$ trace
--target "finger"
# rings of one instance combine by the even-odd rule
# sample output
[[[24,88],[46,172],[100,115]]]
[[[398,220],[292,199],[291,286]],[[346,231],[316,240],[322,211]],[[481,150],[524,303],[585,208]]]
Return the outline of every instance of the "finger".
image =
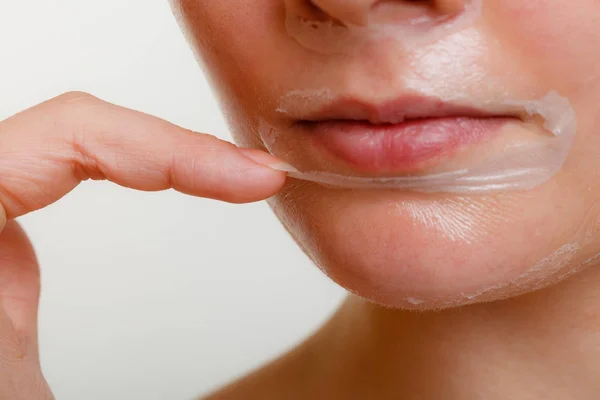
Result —
[[[40,290],[40,278],[38,265],[34,251],[25,233],[15,221],[10,221],[0,234],[0,399],[22,400],[29,399],[50,400],[54,398],[41,370],[38,343],[38,306]]]
[[[0,235],[0,310],[2,310],[2,322],[0,322],[0,338],[5,347],[0,350],[1,354],[16,352],[37,357],[37,317],[40,289],[40,278],[39,269],[35,253],[25,233],[15,221],[10,221]]]
[[[32,246],[20,226],[14,221],[10,221],[0,235],[0,399],[11,399],[18,400],[32,399],[49,400],[54,398],[43,376],[40,365],[38,343],[38,305],[40,289],[40,279],[38,265]]]
[[[257,201],[270,197],[281,189],[287,175],[280,171],[282,164],[273,156],[258,150],[242,150],[231,144],[209,135],[196,133],[178,127],[161,119],[110,104],[83,93],[70,93],[58,97],[16,115],[0,123],[0,201],[10,219],[49,205],[67,193],[84,179],[106,179],[124,186],[144,191],[158,191],[172,188],[184,193],[236,203]]]

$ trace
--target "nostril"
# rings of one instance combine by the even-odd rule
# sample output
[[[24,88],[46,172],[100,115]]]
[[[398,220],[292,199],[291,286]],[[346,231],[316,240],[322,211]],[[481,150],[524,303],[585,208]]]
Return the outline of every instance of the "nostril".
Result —
[[[290,11],[295,15],[303,19],[313,21],[326,21],[332,18],[325,12],[316,4],[311,0],[286,0],[285,2],[289,12]]]
[[[358,25],[367,25],[369,21],[369,14],[371,9],[379,0],[309,0],[308,2],[318,9],[331,20],[341,23],[343,25],[349,24]]]
[[[285,26],[287,33],[301,45],[309,50],[326,54],[353,54],[365,46],[381,41],[392,41],[401,43],[404,48],[424,45],[439,40],[445,36],[462,29],[481,15],[481,0],[284,0],[286,7],[286,15]]]
[[[312,15],[315,20],[325,20],[332,19],[332,17],[326,12],[322,9],[312,0],[311,0],[307,2],[307,4],[308,12]]]
[[[465,4],[465,0],[438,0],[436,5],[438,10],[442,13],[447,14],[455,14],[460,12],[464,10],[466,6]]]
[[[391,21],[395,23],[404,22],[425,17],[450,17],[461,13],[465,8],[469,0],[285,0],[287,7],[297,16],[309,21],[332,21],[341,25],[354,25],[367,26],[370,22],[379,23],[384,23],[384,21]]]

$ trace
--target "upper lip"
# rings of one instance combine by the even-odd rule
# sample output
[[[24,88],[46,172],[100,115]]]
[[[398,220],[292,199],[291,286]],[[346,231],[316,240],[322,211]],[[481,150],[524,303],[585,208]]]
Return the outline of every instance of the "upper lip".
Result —
[[[487,111],[474,106],[454,104],[435,98],[418,95],[407,95],[394,100],[381,103],[371,103],[356,98],[344,97],[303,110],[297,116],[290,112],[285,112],[295,118],[297,122],[302,123],[333,121],[357,121],[366,122],[377,125],[382,124],[399,124],[408,120],[432,118],[457,117],[483,118],[504,117],[523,118],[519,113],[509,110],[504,110],[500,113]]]

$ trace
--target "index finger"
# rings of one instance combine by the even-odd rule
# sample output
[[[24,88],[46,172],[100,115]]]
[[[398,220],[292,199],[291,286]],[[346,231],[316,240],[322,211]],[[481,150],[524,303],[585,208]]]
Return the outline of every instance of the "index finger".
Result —
[[[0,209],[4,208],[6,218],[11,219],[46,206],[58,200],[85,179],[108,180],[126,187],[148,191],[158,191],[172,188],[183,193],[235,203],[259,201],[272,196],[280,190],[286,180],[285,166],[276,158],[259,150],[243,149],[209,135],[192,132],[155,117],[107,103],[87,94],[75,92],[60,96],[16,115],[0,123]]]

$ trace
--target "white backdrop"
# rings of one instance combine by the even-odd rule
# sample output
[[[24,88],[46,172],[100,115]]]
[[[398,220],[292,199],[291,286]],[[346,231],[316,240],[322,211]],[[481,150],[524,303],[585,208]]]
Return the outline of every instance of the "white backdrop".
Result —
[[[293,345],[323,322],[340,301],[344,293],[320,273],[295,246],[265,204],[235,206],[183,196],[173,192],[139,193],[102,183],[87,182],[55,205],[20,219],[36,245],[42,266],[43,284],[40,331],[44,371],[59,400],[154,399],[191,399],[266,361]],[[85,90],[108,101],[150,113],[195,130],[229,138],[224,123],[201,72],[176,25],[165,0],[28,0],[0,0],[0,120],[43,100],[69,90]]]

